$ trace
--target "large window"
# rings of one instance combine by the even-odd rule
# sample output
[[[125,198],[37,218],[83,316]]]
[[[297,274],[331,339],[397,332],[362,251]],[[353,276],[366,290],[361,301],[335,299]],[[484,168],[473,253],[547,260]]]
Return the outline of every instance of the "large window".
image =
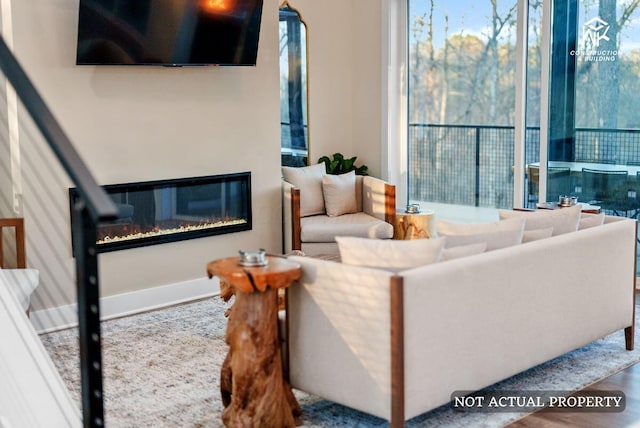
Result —
[[[609,214],[637,216],[640,206],[638,199],[640,160],[640,100],[637,94],[640,87],[640,2],[628,0],[493,0],[444,2],[440,0],[408,0],[409,82],[408,136],[409,200],[499,208],[509,208],[519,204],[533,208],[537,202],[556,201],[561,194],[577,196],[580,201],[598,204]],[[526,73],[518,75],[519,46],[526,51],[526,60],[521,61]],[[593,177],[583,170],[614,171],[618,173]],[[516,105],[525,105],[521,118],[516,117]],[[518,14],[524,15],[520,22],[526,31],[519,31]],[[517,151],[521,151],[523,161],[518,161]]]
[[[637,217],[640,204],[637,195],[640,159],[640,124],[637,113],[640,103],[636,95],[640,76],[640,12],[637,1],[593,0],[556,0],[551,11],[550,75],[548,93],[549,103],[547,200],[551,198],[552,172],[561,168],[569,171],[570,179],[563,192],[577,196],[581,201],[598,205],[609,214]]]
[[[513,155],[516,57],[516,20],[517,6],[515,0],[484,1],[464,0],[453,2],[434,0],[409,0],[409,130],[408,141],[409,163],[409,200],[493,207],[507,207],[513,204],[513,182],[512,177]]]
[[[408,202],[429,204],[440,203],[481,207],[507,208],[557,202],[561,195],[576,196],[579,202],[599,206],[607,214],[637,218],[640,214],[640,89],[640,2],[636,0],[466,0],[451,2],[436,0],[408,0],[409,81],[408,134]]]

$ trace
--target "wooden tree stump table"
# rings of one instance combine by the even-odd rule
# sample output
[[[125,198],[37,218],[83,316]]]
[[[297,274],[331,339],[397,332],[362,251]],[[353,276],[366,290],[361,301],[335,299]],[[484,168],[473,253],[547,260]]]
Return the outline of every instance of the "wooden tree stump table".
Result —
[[[208,277],[218,276],[221,283],[221,296],[226,302],[235,294],[235,301],[230,311],[225,339],[230,348],[221,368],[221,393],[224,409],[222,415],[223,423],[228,427],[293,427],[300,424],[301,410],[289,385],[283,377],[282,359],[278,334],[278,318],[277,295],[278,289],[287,287],[302,275],[300,265],[281,257],[267,257],[268,265],[260,267],[246,267],[238,264],[238,256],[210,262],[207,266]]]
[[[425,239],[431,238],[436,236],[434,213],[432,210],[424,210],[426,211],[415,213],[407,213],[403,211],[398,211],[396,214],[394,228],[394,235],[393,239],[400,240]]]

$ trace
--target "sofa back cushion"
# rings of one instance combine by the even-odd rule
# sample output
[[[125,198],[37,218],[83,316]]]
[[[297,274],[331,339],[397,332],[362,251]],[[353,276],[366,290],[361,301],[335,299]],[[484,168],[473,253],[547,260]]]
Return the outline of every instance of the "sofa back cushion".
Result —
[[[579,221],[578,230],[581,230],[601,225],[604,223],[605,215],[604,213],[594,214],[582,213]]]
[[[581,213],[581,205],[577,204],[571,207],[552,210],[521,211],[503,210],[498,211],[501,220],[517,218],[526,219],[525,230],[534,230],[552,227],[553,229],[552,235],[555,236],[566,233],[577,231]]]
[[[282,167],[282,173],[284,180],[300,190],[300,215],[303,217],[325,213],[325,205],[322,186],[322,179],[326,172],[326,167],[324,163],[304,167]]]
[[[530,230],[525,230],[523,236],[522,243],[531,242],[538,240],[549,238],[553,235],[553,227],[549,227],[547,228],[536,229]]]
[[[357,212],[358,209],[356,195],[356,176],[354,170],[345,174],[333,175],[324,175],[322,178],[322,186],[327,216],[333,217]]]
[[[474,244],[483,242],[487,244],[486,250],[489,251],[506,247],[521,244],[524,230],[524,219],[515,218],[508,220],[490,223],[466,224],[453,223],[440,220],[436,222],[437,231],[439,236],[447,237],[446,246],[448,248],[464,245]]]
[[[439,261],[445,244],[445,238],[410,240],[384,240],[342,236],[336,238],[342,263],[351,265],[381,268],[396,272],[415,267],[431,264]]]
[[[454,259],[466,257],[478,254],[485,252],[487,246],[487,242],[478,243],[466,245],[462,245],[454,247],[444,248],[441,257],[441,261],[453,260]]]

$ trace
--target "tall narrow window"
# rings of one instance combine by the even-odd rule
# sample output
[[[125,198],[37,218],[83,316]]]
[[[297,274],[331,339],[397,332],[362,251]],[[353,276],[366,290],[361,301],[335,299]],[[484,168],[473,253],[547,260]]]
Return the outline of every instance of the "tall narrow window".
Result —
[[[307,164],[309,141],[308,137],[307,100],[307,27],[298,12],[286,2],[279,8],[280,62],[281,150],[281,161],[283,166],[302,166]]]

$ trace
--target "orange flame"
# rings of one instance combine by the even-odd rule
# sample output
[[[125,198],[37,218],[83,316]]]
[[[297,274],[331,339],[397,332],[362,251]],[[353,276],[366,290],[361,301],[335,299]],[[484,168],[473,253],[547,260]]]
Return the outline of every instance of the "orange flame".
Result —
[[[200,0],[200,7],[204,12],[213,13],[228,12],[232,10],[234,5],[234,0]]]

